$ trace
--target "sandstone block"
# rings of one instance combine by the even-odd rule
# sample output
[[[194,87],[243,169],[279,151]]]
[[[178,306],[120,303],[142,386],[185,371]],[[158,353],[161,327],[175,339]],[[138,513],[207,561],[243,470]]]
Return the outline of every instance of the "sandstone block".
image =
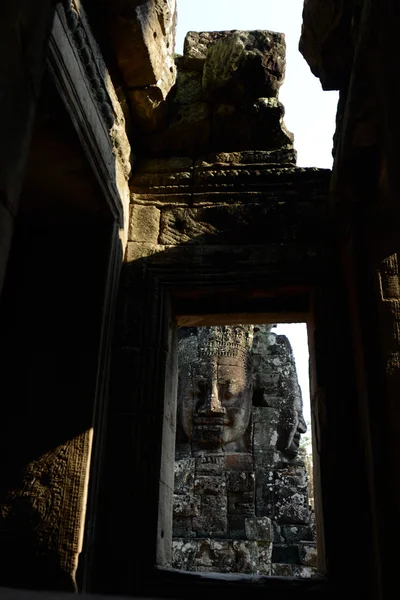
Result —
[[[211,570],[221,572],[231,571],[234,566],[234,553],[231,542],[227,540],[201,540],[198,544],[198,551],[196,557],[196,562],[197,570]]]
[[[130,0],[123,0],[114,5],[113,9],[114,15],[110,22],[109,34],[118,60],[118,65],[124,79],[127,88],[132,88],[158,84],[160,82],[164,96],[168,93],[175,81],[174,45],[176,17],[176,0],[147,0],[139,4]]]
[[[194,490],[194,477],[195,459],[191,458],[186,458],[184,459],[176,460],[174,466],[174,490],[176,494],[192,494]]]
[[[163,210],[161,215],[160,236],[160,242],[165,244],[202,243],[204,240],[204,236],[211,236],[217,234],[217,229],[212,223],[208,223],[202,216],[204,211],[198,209],[186,208],[174,208]]]
[[[223,102],[240,103],[268,97],[276,97],[284,78],[285,62],[285,43],[283,34],[259,30],[257,31],[232,31],[229,35],[222,38],[208,48],[203,74],[203,94],[207,100],[215,102]]]
[[[128,242],[126,249],[125,261],[128,263],[134,262],[134,261],[147,258],[157,253],[158,252],[162,251],[163,247],[156,244],[147,243],[139,242]]]
[[[201,457],[196,458],[195,461],[196,476],[202,475],[215,476],[222,476],[224,469],[224,455],[206,455]]]
[[[286,543],[291,544],[298,544],[302,540],[308,540],[313,541],[314,537],[311,527],[307,525],[283,525],[281,528],[282,535]]]
[[[167,125],[167,103],[160,88],[154,85],[143,88],[137,88],[133,90],[129,90],[127,94],[129,101],[134,127],[140,131],[145,133],[149,133],[161,129]]]
[[[197,32],[191,31],[187,33],[184,43],[183,67],[188,71],[202,71],[205,63],[208,50],[211,46],[220,40],[229,36],[231,32],[227,31],[205,32]]]
[[[223,151],[228,152],[250,150],[271,150],[293,145],[294,136],[286,128],[283,121],[283,105],[275,98],[261,98],[253,102],[239,105],[230,104],[216,104],[214,108],[211,141],[211,147],[213,151]]]
[[[195,494],[206,494],[216,496],[218,496],[222,494],[226,494],[226,482],[224,477],[202,476],[197,476],[194,483]]]
[[[309,567],[317,567],[317,552],[316,543],[314,542],[301,541],[299,545],[300,559],[302,564]]]
[[[184,105],[191,104],[202,101],[202,89],[201,74],[195,71],[194,72],[182,71],[178,71],[176,83],[172,95],[172,101],[173,105]]]
[[[182,156],[195,157],[205,153],[209,147],[211,131],[211,115],[209,105],[203,102],[195,102],[197,103],[181,105],[171,117],[168,127],[164,130],[151,135],[147,139],[145,143],[145,150],[149,156],[158,157]]]
[[[173,537],[176,538],[188,538],[188,539],[197,537],[195,533],[192,528],[192,519],[187,517],[178,517],[174,516],[173,521]]]
[[[251,151],[253,150],[230,152],[217,152],[209,154],[196,162],[196,167],[205,167],[213,164],[224,165],[238,164],[249,165],[273,165],[277,164],[281,165],[296,166],[297,154],[293,148],[282,148],[282,149],[262,151]]]
[[[254,472],[239,471],[227,472],[227,486],[228,492],[246,492],[253,493],[255,486],[255,476]]]
[[[174,517],[187,517],[198,516],[200,513],[200,500],[194,496],[188,495],[182,495],[174,494],[173,507],[173,511]]]
[[[235,554],[235,570],[244,573],[256,573],[258,569],[258,550],[257,543],[253,541],[242,541],[234,540],[232,543],[232,547]]]
[[[128,239],[129,241],[142,242],[157,244],[158,240],[160,223],[160,210],[153,206],[131,205],[130,210],[129,230]]]
[[[271,561],[273,545],[272,542],[264,541],[257,541],[258,559],[258,566],[257,573],[261,575],[267,575],[267,576],[271,575]]]
[[[307,578],[318,577],[319,575],[316,569],[311,567],[307,567],[293,564],[288,564],[272,563],[271,570],[271,575],[275,576],[284,577],[292,577]]]
[[[271,519],[267,517],[256,517],[252,518],[245,518],[245,528],[247,539],[252,540],[264,540],[269,542],[273,542],[273,536]]]
[[[257,475],[255,495],[256,511],[257,516],[272,516],[273,512],[274,498],[274,475],[271,468],[262,468],[262,467],[257,470]]]
[[[185,570],[193,570],[195,557],[198,550],[198,543],[196,540],[180,539],[173,539],[172,544],[172,564],[173,568]]]
[[[308,500],[307,496],[299,493],[294,493],[294,494],[283,499],[277,498],[275,495],[275,516],[280,523],[293,524],[309,524],[310,520],[310,513],[307,500]]]
[[[242,471],[252,471],[254,467],[253,466],[253,460],[251,454],[239,453],[234,453],[230,454],[226,453],[225,456],[225,469],[232,469]]]
[[[204,538],[211,537],[226,537],[227,533],[227,519],[226,515],[213,515],[211,519],[210,514],[205,517],[193,517],[193,531],[195,531],[198,537]]]
[[[255,511],[254,492],[230,492],[228,495],[228,511],[229,515],[241,515],[249,517],[253,517]]]

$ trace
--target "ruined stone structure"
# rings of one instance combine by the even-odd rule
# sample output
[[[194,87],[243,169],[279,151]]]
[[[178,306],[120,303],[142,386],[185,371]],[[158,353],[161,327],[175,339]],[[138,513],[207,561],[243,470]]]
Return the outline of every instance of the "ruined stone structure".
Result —
[[[9,587],[171,598],[234,594],[275,598],[334,598],[346,592],[354,597],[389,600],[397,586],[398,540],[400,536],[399,413],[399,188],[397,140],[399,136],[398,7],[394,0],[305,0],[301,51],[325,89],[340,89],[333,172],[296,168],[292,136],[286,131],[277,94],[283,75],[284,39],[267,31],[269,23],[260,23],[263,32],[190,33],[184,56],[174,61],[175,0],[3,0],[0,10],[0,308],[2,384],[0,511],[0,585]],[[257,575],[204,575],[171,571],[172,512],[177,390],[177,327],[298,321],[308,322],[313,416],[315,485],[319,579],[295,580]]]
[[[176,568],[193,571],[239,572],[263,574],[313,576],[316,555],[312,516],[309,506],[307,490],[307,476],[304,463],[298,455],[300,437],[306,430],[302,409],[302,402],[293,355],[288,339],[270,332],[272,326],[251,326],[212,327],[185,331],[178,347],[178,415],[174,489],[173,552],[172,565]]]

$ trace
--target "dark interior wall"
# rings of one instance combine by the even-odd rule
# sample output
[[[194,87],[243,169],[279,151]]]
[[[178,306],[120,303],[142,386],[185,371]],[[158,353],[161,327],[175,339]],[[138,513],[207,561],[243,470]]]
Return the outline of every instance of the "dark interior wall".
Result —
[[[1,90],[0,101],[0,291],[3,283],[13,232],[13,224],[17,209],[35,116],[36,106],[40,91],[41,81],[46,62],[47,45],[54,14],[54,3],[50,0],[45,0],[33,3],[29,0],[3,0],[0,9],[0,86]]]
[[[79,510],[80,498],[65,499],[64,485],[81,486],[86,467],[84,457],[74,456],[81,450],[87,452],[88,440],[78,442],[78,448],[70,446],[93,426],[93,414],[108,245],[106,241],[110,234],[110,224],[73,221],[57,223],[31,217],[18,219],[0,311],[0,351],[3,380],[3,406],[0,427],[0,468],[2,475],[0,483],[1,520],[0,531],[1,585],[48,589],[75,589],[73,568],[80,530],[79,515],[71,516],[67,504],[76,501]]]

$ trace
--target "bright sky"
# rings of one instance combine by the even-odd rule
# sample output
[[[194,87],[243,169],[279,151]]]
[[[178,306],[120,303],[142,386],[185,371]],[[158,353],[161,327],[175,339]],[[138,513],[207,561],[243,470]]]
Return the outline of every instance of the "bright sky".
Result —
[[[286,109],[285,124],[295,134],[295,147],[298,152],[298,166],[309,166],[331,168],[332,164],[331,150],[338,96],[337,92],[323,92],[318,79],[313,76],[307,64],[298,50],[298,45],[301,29],[303,0],[178,0],[178,22],[175,52],[182,53],[184,37],[188,31],[211,31],[237,29],[247,30],[262,29],[285,33],[287,49],[286,77],[279,96]],[[282,324],[273,330],[276,333],[287,335],[293,347],[299,379],[303,395],[305,420],[310,420],[309,378],[308,369],[308,350],[306,324]]]

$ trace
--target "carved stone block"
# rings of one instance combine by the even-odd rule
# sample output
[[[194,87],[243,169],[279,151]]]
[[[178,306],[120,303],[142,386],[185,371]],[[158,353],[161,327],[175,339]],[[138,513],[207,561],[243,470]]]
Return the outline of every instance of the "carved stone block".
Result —
[[[195,459],[196,476],[202,475],[215,476],[222,476],[224,470],[225,462],[225,456],[222,454],[217,455],[206,455]]]
[[[271,568],[271,576],[288,577],[292,577],[307,578],[318,577],[319,574],[315,568],[311,567],[302,566],[293,564],[286,564],[272,563]]]
[[[177,460],[175,461],[174,470],[174,490],[176,494],[192,494],[194,490],[194,475],[195,459],[191,458],[184,458],[186,459]]]
[[[308,540],[313,541],[315,538],[314,534],[310,526],[306,525],[281,525],[281,530],[284,541],[289,544],[298,544],[302,540]]]
[[[261,575],[271,575],[271,561],[273,545],[272,541],[263,541],[260,540],[256,541],[258,553],[258,568],[257,573]]]
[[[255,507],[254,504],[254,492],[230,492],[228,495],[228,513],[231,515],[235,515],[254,516]]]
[[[173,538],[195,538],[196,534],[192,528],[192,517],[178,517],[174,516],[173,521]]]
[[[188,495],[182,495],[174,494],[173,513],[174,517],[185,517],[198,516],[200,513],[200,500],[196,497]]]
[[[203,494],[217,496],[226,495],[226,482],[224,477],[202,476],[198,476],[195,480],[194,485],[194,489],[196,494],[203,495]]]
[[[228,493],[233,492],[247,492],[253,494],[255,487],[255,476],[254,472],[239,471],[227,472],[227,487]]]
[[[216,514],[199,517],[193,517],[193,531],[195,531],[198,537],[206,538],[209,537],[226,537],[227,533],[227,519],[226,515]]]
[[[245,527],[247,539],[252,540],[264,540],[269,542],[273,542],[273,536],[271,520],[267,517],[256,517],[252,518],[245,518]]]

